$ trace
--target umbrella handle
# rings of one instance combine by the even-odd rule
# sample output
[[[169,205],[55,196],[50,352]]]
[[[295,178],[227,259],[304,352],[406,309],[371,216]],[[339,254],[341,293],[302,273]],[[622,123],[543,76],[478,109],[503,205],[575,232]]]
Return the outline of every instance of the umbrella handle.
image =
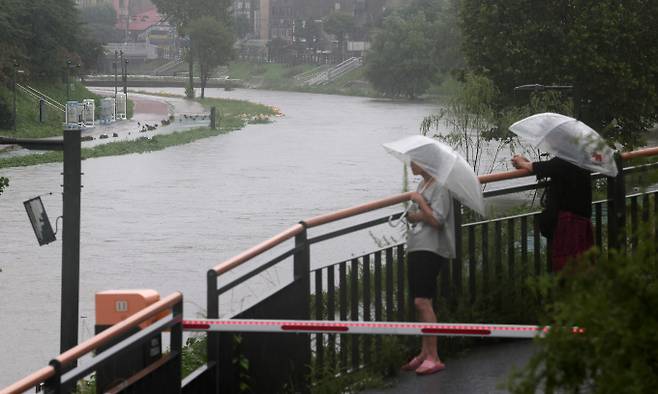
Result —
[[[395,222],[393,221],[393,217],[392,215],[388,217],[388,222],[389,226],[394,227],[398,227],[403,221],[412,205],[413,204],[409,204],[405,209],[402,214],[400,218]]]

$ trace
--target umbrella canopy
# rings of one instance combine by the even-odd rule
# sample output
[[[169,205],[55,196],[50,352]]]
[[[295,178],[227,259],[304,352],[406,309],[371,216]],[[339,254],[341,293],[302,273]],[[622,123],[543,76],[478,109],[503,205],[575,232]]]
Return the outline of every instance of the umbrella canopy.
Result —
[[[382,145],[387,151],[408,165],[412,161],[429,173],[439,185],[445,187],[462,203],[484,216],[484,202],[480,182],[468,163],[448,145],[424,136],[415,135]]]
[[[509,129],[526,142],[538,149],[553,154],[582,168],[611,176],[616,176],[618,171],[614,158],[614,152],[597,132],[582,122],[570,117],[553,113],[541,113],[523,119],[511,125]]]

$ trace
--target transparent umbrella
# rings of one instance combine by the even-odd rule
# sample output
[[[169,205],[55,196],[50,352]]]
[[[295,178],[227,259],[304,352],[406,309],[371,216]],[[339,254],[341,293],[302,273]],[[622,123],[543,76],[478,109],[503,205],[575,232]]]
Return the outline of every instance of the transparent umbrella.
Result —
[[[480,182],[470,166],[459,154],[446,144],[424,136],[416,135],[391,142],[382,145],[387,151],[408,165],[412,161],[421,167],[431,175],[439,185],[445,187],[460,201],[483,216],[485,215],[484,202]]]
[[[614,152],[600,135],[586,124],[568,116],[554,113],[541,113],[523,119],[511,125],[509,129],[522,139],[537,149],[553,154],[582,168],[601,173],[613,177],[617,175],[618,170],[614,160]]]

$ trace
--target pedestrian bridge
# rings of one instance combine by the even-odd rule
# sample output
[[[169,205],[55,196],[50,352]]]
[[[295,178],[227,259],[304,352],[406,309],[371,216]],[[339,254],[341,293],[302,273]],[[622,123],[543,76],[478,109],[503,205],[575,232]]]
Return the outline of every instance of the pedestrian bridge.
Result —
[[[527,338],[545,334],[546,330],[523,321],[471,322],[426,324],[413,323],[413,304],[406,291],[405,244],[386,245],[377,250],[323,267],[311,269],[312,246],[351,235],[392,220],[388,215],[335,229],[341,221],[409,201],[414,193],[404,193],[301,221],[271,238],[209,269],[204,279],[207,287],[207,319],[184,320],[183,294],[175,293],[165,296],[115,324],[97,328],[98,334],[57,356],[46,366],[4,389],[0,393],[20,393],[37,388],[49,393],[71,392],[82,380],[94,374],[95,387],[100,392],[153,392],[164,393],[307,392],[323,378],[344,375],[381,360],[383,349],[390,349],[390,337],[378,334],[413,335],[456,335],[482,338],[492,336]],[[441,271],[438,301],[443,311],[455,311],[459,304],[471,306],[486,302],[496,312],[503,311],[509,297],[520,303],[522,294],[507,294],[504,290],[527,278],[549,273],[550,265],[538,229],[538,211],[480,221],[455,200],[457,256]],[[593,178],[607,184],[606,198],[592,202],[595,243],[603,250],[636,246],[635,232],[642,223],[649,224],[658,235],[657,190],[626,194],[626,176],[655,169],[658,164],[634,164],[633,160],[658,155],[658,147],[617,154],[617,166],[624,169],[614,178],[592,173]],[[447,370],[430,378],[416,379],[403,375],[397,389],[371,392],[422,392],[434,382],[447,390],[481,392],[480,383],[490,385],[492,379],[473,379],[473,375],[505,373],[492,367],[503,365],[511,356],[522,360],[532,354],[532,345],[525,344],[497,343],[474,349],[475,357],[449,360]],[[273,267],[282,265],[292,267],[292,281],[257,304],[227,318],[220,319],[219,301],[233,288]],[[203,331],[207,358],[193,371],[182,378],[183,331]],[[547,184],[530,181],[524,185],[490,190],[484,193],[486,198],[544,188]],[[482,184],[529,176],[524,170],[480,176]],[[226,274],[261,255],[267,255],[270,260],[228,280]],[[117,299],[116,312],[127,310],[128,304]],[[163,351],[163,337],[169,341],[168,349]]]

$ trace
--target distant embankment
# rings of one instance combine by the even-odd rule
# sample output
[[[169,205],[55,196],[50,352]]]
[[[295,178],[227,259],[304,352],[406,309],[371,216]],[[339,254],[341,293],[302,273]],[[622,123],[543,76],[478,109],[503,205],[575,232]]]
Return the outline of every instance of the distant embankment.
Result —
[[[188,82],[188,77],[137,75],[128,75],[127,82],[127,87],[185,87]],[[124,85],[120,75],[116,81],[114,75],[90,75],[82,78],[82,82],[85,86],[104,87],[112,87],[116,85],[120,87]],[[216,78],[209,78],[205,87],[222,88],[228,88],[243,87],[243,82],[237,79]],[[194,87],[201,87],[199,78],[194,78]]]

